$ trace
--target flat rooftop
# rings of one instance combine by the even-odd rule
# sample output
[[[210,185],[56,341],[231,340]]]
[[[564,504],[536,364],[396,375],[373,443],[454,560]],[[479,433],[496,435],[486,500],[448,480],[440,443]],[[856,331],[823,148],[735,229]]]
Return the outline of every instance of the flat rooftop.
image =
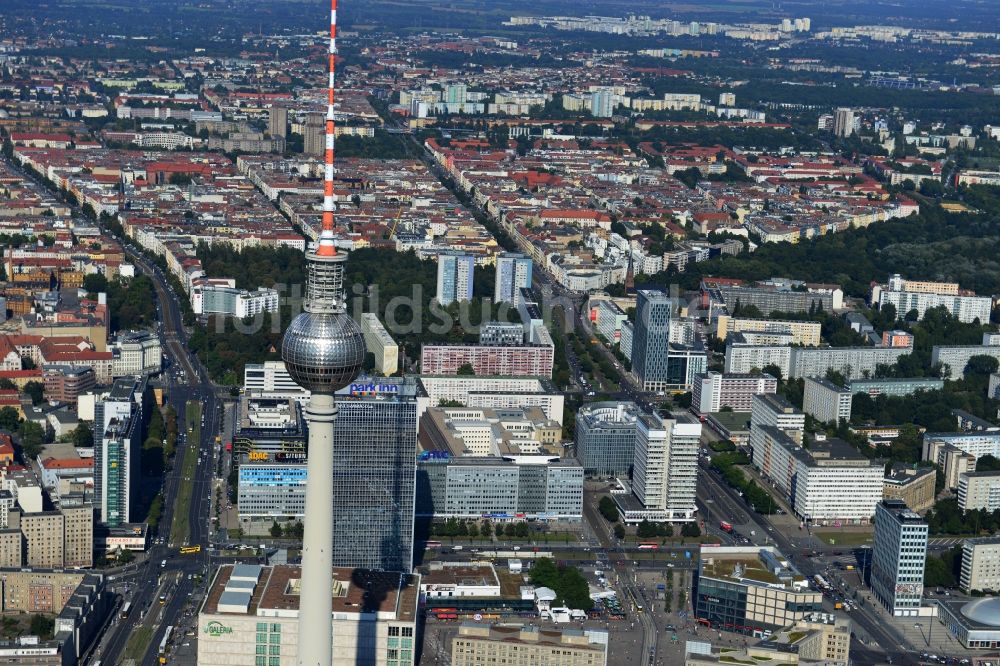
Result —
[[[338,613],[378,613],[391,616],[400,621],[414,621],[419,591],[419,577],[395,572],[379,572],[357,569],[334,567],[333,572],[333,612]],[[301,567],[290,565],[276,565],[262,568],[259,580],[252,593],[247,615],[256,616],[259,610],[298,611]],[[209,589],[201,613],[218,614],[220,601],[235,570],[234,565],[224,565],[219,570]]]
[[[500,582],[493,567],[486,565],[452,566],[435,567],[433,563],[421,576],[421,583],[425,585],[487,586],[499,586]]]
[[[788,591],[809,591],[805,585],[805,577],[792,566],[788,560],[772,547],[752,547],[724,547],[702,548],[700,553],[699,576],[718,579],[727,579],[737,582],[753,581],[770,587],[784,589]]]

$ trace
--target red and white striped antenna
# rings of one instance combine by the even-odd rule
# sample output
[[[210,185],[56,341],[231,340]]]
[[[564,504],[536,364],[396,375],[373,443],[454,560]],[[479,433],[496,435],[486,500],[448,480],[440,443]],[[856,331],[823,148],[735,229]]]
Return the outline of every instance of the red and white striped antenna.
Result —
[[[330,32],[329,45],[329,69],[327,113],[325,123],[325,157],[324,194],[322,220],[322,227],[316,251],[317,256],[333,256],[337,254],[334,242],[334,215],[335,211],[334,190],[334,157],[335,135],[334,107],[335,97],[336,37],[337,0],[331,0]]]

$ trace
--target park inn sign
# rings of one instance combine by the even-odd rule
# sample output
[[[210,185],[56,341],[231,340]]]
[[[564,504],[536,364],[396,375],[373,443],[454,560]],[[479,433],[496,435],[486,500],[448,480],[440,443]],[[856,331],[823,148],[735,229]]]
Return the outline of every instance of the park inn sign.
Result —
[[[233,633],[233,629],[217,621],[211,621],[206,624],[203,631],[205,633],[212,637],[216,637]]]

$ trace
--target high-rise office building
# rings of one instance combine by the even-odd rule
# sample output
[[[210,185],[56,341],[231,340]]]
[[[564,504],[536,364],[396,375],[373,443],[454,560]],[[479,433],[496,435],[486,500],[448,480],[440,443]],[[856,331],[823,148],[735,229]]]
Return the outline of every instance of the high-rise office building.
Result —
[[[113,526],[135,521],[139,516],[133,515],[140,479],[140,458],[145,412],[150,408],[146,390],[147,378],[143,376],[117,379],[106,396],[95,403],[94,432],[95,436],[94,495],[98,521]]]
[[[928,539],[928,524],[901,501],[888,498],[876,505],[874,539],[871,569],[871,588],[878,601],[895,616],[906,617],[918,616],[921,605]]]
[[[853,110],[849,108],[838,108],[835,113],[834,120],[834,134],[839,137],[848,137],[854,133],[854,127],[855,119]]]
[[[637,292],[636,323],[632,354],[632,366],[643,390],[657,390],[653,386],[664,381],[667,375],[667,361],[669,346],[669,334],[671,316],[674,303],[664,292],[644,289]]]
[[[471,255],[454,252],[442,252],[438,257],[437,286],[436,300],[443,305],[448,305],[456,301],[466,301],[471,300],[473,293],[473,287],[475,258]]]
[[[288,120],[288,114],[287,109],[279,107],[273,106],[269,109],[268,122],[268,132],[272,138],[286,138],[287,134]]]
[[[521,288],[530,288],[532,281],[532,259],[521,254],[511,253],[503,253],[496,258],[496,265],[494,299],[496,303],[504,302],[519,305],[520,293]]]
[[[415,476],[416,470],[416,406],[417,384],[415,379],[385,381],[366,395],[351,396],[348,388],[335,396],[339,415],[334,423],[333,445],[336,463],[334,469],[333,529],[333,566],[409,572],[412,568]]]
[[[637,434],[633,462],[632,491],[650,520],[656,519],[674,522],[694,521],[697,474],[698,470],[698,449],[701,432],[701,423],[688,414],[676,414],[666,420],[655,414],[641,413],[637,421]]]

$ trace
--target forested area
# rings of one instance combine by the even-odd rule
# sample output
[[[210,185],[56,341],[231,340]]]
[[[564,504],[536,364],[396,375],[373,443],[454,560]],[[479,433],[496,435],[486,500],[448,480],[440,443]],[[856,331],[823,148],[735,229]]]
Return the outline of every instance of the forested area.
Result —
[[[779,276],[808,281],[840,284],[847,296],[868,297],[872,281],[884,282],[893,272],[926,280],[957,281],[962,287],[986,294],[1000,293],[1000,188],[975,187],[965,194],[966,202],[983,210],[974,214],[955,214],[946,212],[938,206],[923,206],[920,214],[902,219],[896,219],[796,243],[766,243],[750,255],[730,256],[691,265],[683,274],[672,270],[652,276],[650,282],[663,285],[677,283],[688,289],[697,288],[703,276],[713,276],[758,280]]]
[[[421,344],[439,342],[477,342],[479,324],[491,320],[518,321],[517,310],[511,306],[493,304],[494,267],[476,267],[473,301],[443,307],[435,301],[437,268],[434,260],[421,260],[412,252],[398,253],[392,250],[363,248],[351,253],[345,269],[345,285],[349,313],[356,318],[363,312],[375,312],[391,334],[412,359],[418,357]],[[188,342],[215,379],[229,385],[241,381],[244,364],[278,359],[282,334],[301,305],[295,302],[283,302],[279,313],[262,315],[255,320],[241,321],[228,317],[210,317],[206,325],[196,327]],[[200,245],[198,252],[208,275],[235,277],[238,287],[254,289],[258,286],[276,286],[281,279],[288,287],[283,296],[302,292],[305,265],[302,253],[291,248],[251,248],[238,252],[227,247]]]

